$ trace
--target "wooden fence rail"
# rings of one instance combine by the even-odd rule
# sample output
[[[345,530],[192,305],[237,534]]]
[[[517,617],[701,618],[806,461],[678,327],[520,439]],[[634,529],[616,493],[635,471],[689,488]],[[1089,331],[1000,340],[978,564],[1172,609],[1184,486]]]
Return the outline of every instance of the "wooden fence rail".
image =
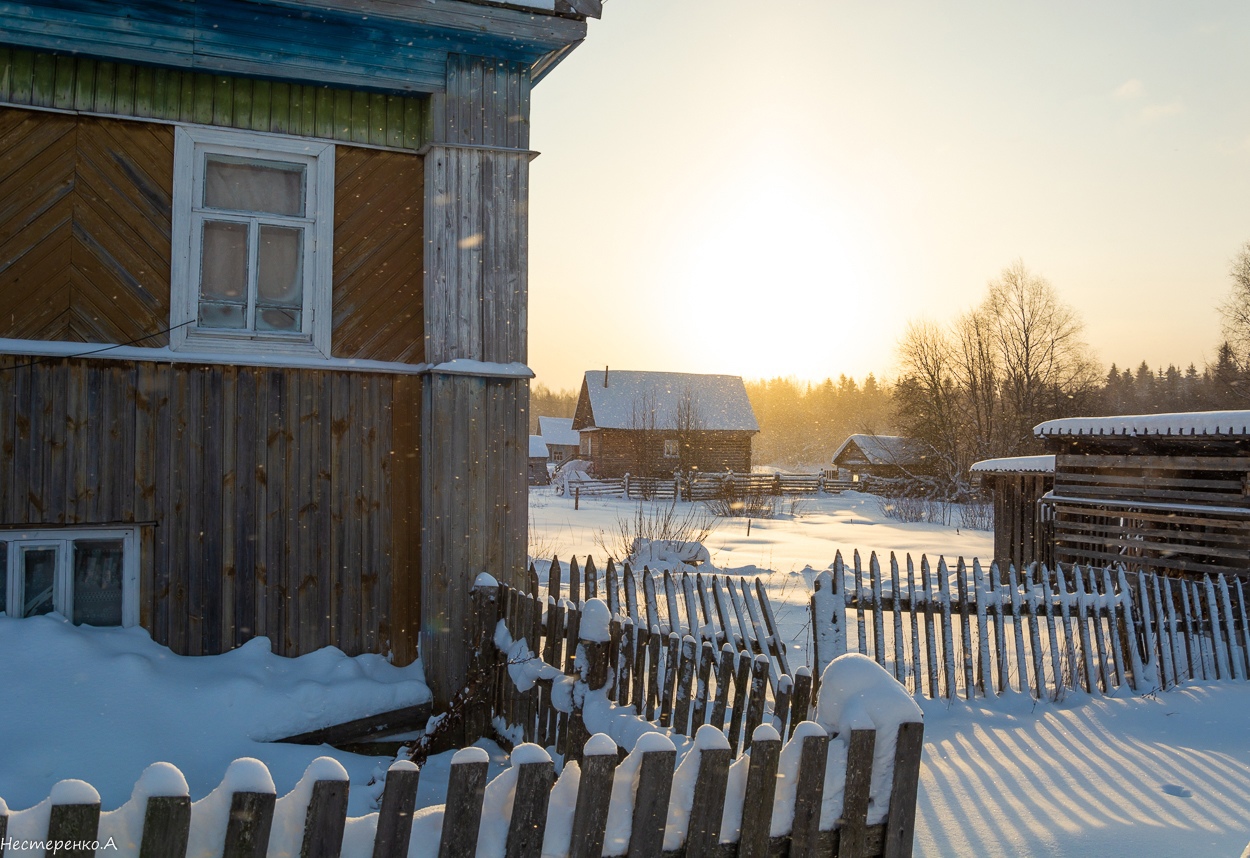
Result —
[[[1072,689],[1099,695],[1124,685],[1138,692],[1169,688],[1188,679],[1244,679],[1250,676],[1250,634],[1243,581],[1219,575],[1181,579],[1127,571],[1122,567],[983,567],[975,560],[970,568],[961,557],[953,567],[942,558],[934,565],[924,556],[917,565],[909,554],[901,564],[893,553],[885,570],[874,553],[865,568],[857,551],[848,565],[839,551],[833,567],[817,577],[811,605],[816,670],[847,650],[869,655],[912,691],[932,698],[1000,694],[1011,690],[1056,700]]]
[[[701,475],[691,479],[626,476],[618,478],[597,478],[569,479],[567,492],[580,498],[606,497],[669,500],[678,497],[687,501],[699,501],[755,495],[782,496],[840,492],[855,487],[855,483],[806,474],[766,474],[729,473]]]

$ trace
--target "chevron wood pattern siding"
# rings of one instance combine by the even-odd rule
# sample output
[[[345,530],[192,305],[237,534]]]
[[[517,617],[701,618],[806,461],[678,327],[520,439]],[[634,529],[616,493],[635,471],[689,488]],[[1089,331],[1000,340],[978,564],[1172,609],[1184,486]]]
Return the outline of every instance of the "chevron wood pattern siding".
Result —
[[[158,68],[0,47],[0,103],[119,116],[223,126],[255,131],[280,133],[402,149],[416,150],[424,144],[428,109],[428,97],[383,94],[173,69]]]
[[[420,156],[340,146],[336,154],[333,290],[334,315],[332,349],[334,356],[417,363],[424,359],[423,275],[422,266],[423,247],[424,165]]]
[[[173,167],[173,127],[16,110],[0,109],[0,147],[5,153],[0,174],[0,337],[121,343],[139,340],[141,345],[165,346],[168,339],[170,258],[170,215]]]
[[[421,399],[419,377],[307,370],[0,356],[0,525],[141,524],[141,622],[157,640],[184,654],[215,653],[265,634],[279,654],[297,655],[331,644],[349,653],[393,651],[400,664],[415,658],[420,526],[418,506],[419,457],[415,437]]]
[[[165,346],[169,345],[173,126],[0,108],[0,146],[6,154],[0,169],[0,337]],[[340,145],[336,150],[336,203],[334,241],[332,354],[337,357],[420,363],[425,353],[422,283],[424,165],[420,156]]]

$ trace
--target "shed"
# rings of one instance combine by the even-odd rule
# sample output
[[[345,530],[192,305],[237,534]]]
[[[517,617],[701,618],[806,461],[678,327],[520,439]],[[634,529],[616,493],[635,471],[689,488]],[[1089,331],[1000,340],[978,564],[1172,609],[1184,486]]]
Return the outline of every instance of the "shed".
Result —
[[[578,453],[580,442],[579,433],[572,428],[573,418],[567,418],[540,416],[538,420],[541,435],[546,445],[548,460],[557,466],[565,461],[575,457]]]
[[[527,479],[530,486],[546,485],[550,483],[550,478],[547,467],[548,459],[548,447],[542,435],[529,435],[529,450],[527,474]]]
[[[1193,576],[1209,573],[1250,574],[1250,410],[1059,419],[1035,426],[1035,436],[1046,441],[1056,455],[1054,492],[1043,501],[1053,510],[1056,562],[1088,564],[1124,563],[1130,568]]]
[[[580,455],[593,463],[596,476],[617,477],[627,473],[637,476],[670,476],[675,472],[749,472],[751,467],[751,441],[759,429],[742,379],[738,376],[664,372],[606,370],[585,372],[572,425],[580,434]]]
[[[143,627],[178,654],[214,654],[266,635],[277,653],[294,656],[324,647],[388,654],[400,665],[421,655],[438,706],[466,684],[470,584],[482,570],[519,585],[526,570],[527,236],[531,88],[583,40],[599,0],[384,2],[353,0],[163,0],[103,3],[32,0],[0,6],[0,132],[5,142],[0,218],[0,597],[0,610],[20,616],[57,610],[76,622]]]
[[[1055,455],[1038,455],[984,460],[973,464],[970,470],[992,497],[994,528],[994,558],[1004,569],[1009,563],[1019,570],[1033,562],[1052,564],[1053,537],[1048,516],[1043,515],[1039,501],[1054,485]]]
[[[832,465],[839,473],[847,472],[851,479],[858,482],[870,477],[891,479],[929,474],[932,468],[928,446],[918,440],[906,437],[869,434],[852,434],[846,438],[832,457]]]

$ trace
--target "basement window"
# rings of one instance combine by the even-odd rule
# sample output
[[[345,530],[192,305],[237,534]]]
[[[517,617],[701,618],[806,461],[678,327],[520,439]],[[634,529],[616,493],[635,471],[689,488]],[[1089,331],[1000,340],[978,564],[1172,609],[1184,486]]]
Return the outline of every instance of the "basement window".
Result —
[[[267,352],[329,357],[334,145],[294,138],[193,127],[179,127],[175,139],[171,348],[252,353]]]
[[[138,550],[135,530],[128,529],[65,529],[14,531],[0,531],[0,611],[10,617],[27,617],[58,612],[78,625],[109,626],[133,626],[138,624]]]

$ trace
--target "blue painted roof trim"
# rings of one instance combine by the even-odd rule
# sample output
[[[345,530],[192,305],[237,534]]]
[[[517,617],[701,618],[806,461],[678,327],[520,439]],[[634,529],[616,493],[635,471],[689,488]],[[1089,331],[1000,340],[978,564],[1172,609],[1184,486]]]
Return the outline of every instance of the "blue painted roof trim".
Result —
[[[426,20],[406,20],[278,0],[149,0],[140,3],[111,0],[45,0],[21,4],[0,2],[0,42],[8,46],[160,66],[388,92],[438,92],[444,88],[446,56],[452,52],[536,64],[585,36],[585,22],[452,2],[413,12]]]

